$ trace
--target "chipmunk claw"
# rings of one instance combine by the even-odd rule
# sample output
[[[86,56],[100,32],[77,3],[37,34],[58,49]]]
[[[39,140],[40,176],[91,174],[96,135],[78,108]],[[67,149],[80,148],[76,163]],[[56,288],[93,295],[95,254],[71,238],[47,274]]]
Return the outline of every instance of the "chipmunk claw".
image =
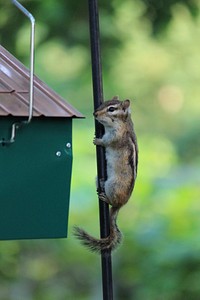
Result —
[[[98,193],[99,199],[104,202],[110,205],[112,205],[109,200],[105,193],[106,192],[101,192],[103,193]]]

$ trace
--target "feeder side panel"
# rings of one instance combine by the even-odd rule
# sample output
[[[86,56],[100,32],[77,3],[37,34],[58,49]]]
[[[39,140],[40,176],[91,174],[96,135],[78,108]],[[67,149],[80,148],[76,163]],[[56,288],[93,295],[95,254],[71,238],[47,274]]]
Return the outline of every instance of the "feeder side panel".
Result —
[[[9,239],[27,239],[67,237],[67,232],[70,192],[72,161],[72,118],[51,118],[39,117],[32,120],[30,124],[22,127],[16,133],[16,139],[14,143],[9,145],[0,145],[0,239],[4,240]],[[4,138],[8,139],[10,135],[10,130],[11,126],[16,119],[12,117],[0,117],[0,139]]]

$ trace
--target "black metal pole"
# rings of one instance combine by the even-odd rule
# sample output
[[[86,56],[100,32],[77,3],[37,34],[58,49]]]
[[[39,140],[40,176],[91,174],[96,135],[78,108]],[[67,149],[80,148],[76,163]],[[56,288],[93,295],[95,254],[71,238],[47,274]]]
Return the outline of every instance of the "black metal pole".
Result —
[[[90,39],[91,47],[92,73],[93,84],[93,88],[94,110],[103,102],[103,95],[102,72],[100,50],[100,36],[99,25],[98,4],[98,0],[88,0],[89,8]],[[102,276],[103,296],[103,300],[112,300],[113,298],[112,268],[111,254],[111,250],[106,250],[101,253]],[[109,216],[109,205],[99,199],[100,226],[100,232],[102,238],[108,236],[110,231]],[[97,171],[98,179],[103,178],[106,179],[106,168],[105,153],[103,148],[99,146],[96,147],[97,167]],[[104,132],[103,126],[95,120],[95,133],[97,137],[101,137]],[[98,188],[101,192],[101,186],[98,180]]]

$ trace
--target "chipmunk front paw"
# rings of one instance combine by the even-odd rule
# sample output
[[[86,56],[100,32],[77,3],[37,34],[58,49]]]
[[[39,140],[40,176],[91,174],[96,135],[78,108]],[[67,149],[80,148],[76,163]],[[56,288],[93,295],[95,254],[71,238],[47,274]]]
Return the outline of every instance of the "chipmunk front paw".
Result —
[[[102,140],[102,139],[94,137],[93,142],[94,145],[98,145],[102,146],[103,145]]]

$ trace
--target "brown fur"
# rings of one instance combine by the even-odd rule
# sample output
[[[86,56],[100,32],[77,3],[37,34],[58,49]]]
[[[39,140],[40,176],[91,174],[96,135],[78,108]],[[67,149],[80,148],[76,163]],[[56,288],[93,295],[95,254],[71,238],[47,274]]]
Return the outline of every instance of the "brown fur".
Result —
[[[114,250],[120,243],[122,239],[122,235],[116,224],[117,216],[120,209],[129,199],[133,190],[137,173],[138,155],[138,150],[136,137],[130,114],[130,100],[120,101],[116,96],[113,99],[105,102],[96,110],[94,114],[97,120],[104,125],[105,133],[102,138],[94,138],[94,144],[105,147],[107,166],[107,179],[104,184],[103,191],[99,195],[99,199],[106,202],[112,206],[110,210],[110,234],[108,237],[99,239],[93,237],[83,230],[78,227],[74,227],[74,235],[87,247],[92,251],[100,253],[103,250],[109,249]]]

